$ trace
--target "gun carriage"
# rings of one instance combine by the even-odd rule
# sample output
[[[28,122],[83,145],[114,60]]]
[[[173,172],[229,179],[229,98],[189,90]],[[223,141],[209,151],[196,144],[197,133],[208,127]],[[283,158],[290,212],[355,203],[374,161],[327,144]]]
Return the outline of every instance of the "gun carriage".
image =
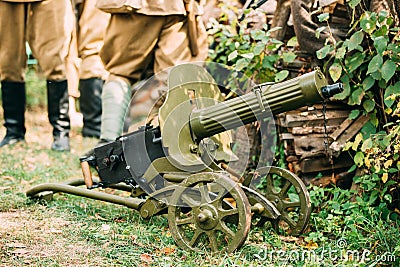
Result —
[[[27,192],[27,196],[37,198],[49,196],[48,192],[62,192],[123,205],[138,211],[143,218],[164,214],[168,217],[169,228],[173,238],[181,248],[189,250],[207,249],[213,252],[224,251],[231,252],[239,248],[244,242],[252,225],[262,226],[269,221],[273,228],[280,233],[298,235],[304,230],[308,222],[311,209],[310,197],[302,180],[292,173],[284,169],[271,166],[258,168],[246,177],[234,177],[229,171],[229,163],[239,159],[231,149],[231,140],[229,130],[260,119],[304,106],[320,102],[342,91],[342,84],[328,85],[322,73],[318,70],[281,83],[255,85],[250,93],[224,101],[220,90],[213,77],[201,66],[193,64],[183,64],[175,67],[170,71],[166,98],[158,113],[158,127],[148,124],[107,144],[95,148],[92,155],[81,158],[83,178],[65,183],[51,183],[41,184],[32,188]],[[131,193],[129,198],[92,190],[98,188],[114,188]],[[96,169],[99,179],[92,177],[91,169]],[[262,182],[264,186],[262,191],[259,186]],[[87,185],[80,189],[79,185]]]

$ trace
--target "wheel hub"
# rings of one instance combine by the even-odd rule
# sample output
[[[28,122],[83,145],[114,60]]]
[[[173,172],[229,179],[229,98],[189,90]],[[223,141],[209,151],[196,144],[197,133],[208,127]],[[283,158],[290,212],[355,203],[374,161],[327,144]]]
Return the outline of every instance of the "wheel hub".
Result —
[[[213,206],[209,204],[206,204],[201,206],[195,214],[196,223],[198,227],[205,230],[209,230],[214,229],[217,225],[219,221],[219,218],[217,209]]]

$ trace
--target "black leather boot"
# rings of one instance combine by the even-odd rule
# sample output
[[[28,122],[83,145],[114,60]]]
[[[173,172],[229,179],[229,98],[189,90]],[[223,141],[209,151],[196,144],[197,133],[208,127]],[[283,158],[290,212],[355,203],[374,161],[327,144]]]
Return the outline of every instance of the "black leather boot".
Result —
[[[0,143],[0,147],[13,144],[24,140],[24,136],[26,131],[24,124],[24,118],[26,99],[25,86],[25,82],[15,82],[1,81],[2,97],[2,104],[4,112],[4,125],[6,128],[6,135]]]
[[[101,99],[102,89],[104,82],[101,78],[91,78],[89,79],[81,79],[79,83],[80,96],[79,100],[80,106],[80,110],[83,116],[83,122],[82,135],[85,137],[92,137],[99,138],[101,129],[101,120],[102,104]]]
[[[47,88],[48,110],[48,116],[50,124],[53,126],[53,136],[54,140],[52,144],[51,149],[57,151],[70,151],[69,136],[70,129],[69,106],[69,99],[66,80],[57,81],[53,81],[47,80]]]

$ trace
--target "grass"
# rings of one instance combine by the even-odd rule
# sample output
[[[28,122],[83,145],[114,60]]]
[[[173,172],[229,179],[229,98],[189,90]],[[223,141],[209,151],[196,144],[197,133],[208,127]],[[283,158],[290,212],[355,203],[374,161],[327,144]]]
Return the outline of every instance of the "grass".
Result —
[[[399,266],[400,252],[399,222],[384,220],[380,218],[348,217],[323,210],[329,214],[325,219],[321,219],[320,212],[311,214],[310,228],[301,237],[280,236],[273,232],[270,227],[252,228],[243,247],[235,253],[210,255],[206,253],[187,252],[177,247],[168,229],[168,222],[165,216],[157,216],[145,221],[136,211],[120,206],[65,194],[55,194],[53,200],[48,202],[35,202],[28,199],[24,194],[30,187],[47,182],[60,182],[81,176],[78,157],[96,144],[97,140],[81,137],[79,128],[73,128],[71,134],[71,153],[60,153],[49,150],[52,139],[44,102],[44,81],[34,76],[27,76],[32,78],[30,85],[43,98],[29,101],[27,116],[27,143],[2,148],[0,155],[0,266],[180,266]],[[5,134],[4,126],[0,130],[1,137]],[[28,98],[36,97],[31,93]]]

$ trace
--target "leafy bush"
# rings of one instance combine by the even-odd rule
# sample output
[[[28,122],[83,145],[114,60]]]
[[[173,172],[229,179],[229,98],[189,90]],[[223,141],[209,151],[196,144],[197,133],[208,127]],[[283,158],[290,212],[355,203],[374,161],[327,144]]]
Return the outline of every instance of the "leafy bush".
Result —
[[[240,22],[236,19],[229,23],[227,17],[222,16],[220,22],[215,19],[211,20],[211,27],[208,32],[212,38],[211,45],[211,49],[209,53],[209,59],[214,62],[220,63],[228,66],[232,66],[235,70],[243,73],[246,77],[250,78],[258,83],[271,82],[280,82],[287,78],[290,73],[286,70],[278,71],[277,66],[279,62],[291,63],[295,60],[296,56],[293,51],[297,42],[295,37],[286,43],[275,39],[271,37],[271,33],[277,29],[268,29],[268,25],[264,25],[263,29],[249,29],[246,20]],[[283,45],[286,49],[281,49]]]
[[[400,129],[398,117],[400,113],[400,35],[399,28],[394,27],[394,18],[385,11],[378,13],[366,11],[359,18],[353,22],[349,37],[342,41],[334,42],[327,40],[326,45],[317,52],[317,58],[325,60],[324,68],[334,81],[341,81],[344,85],[344,92],[336,96],[336,98],[356,107],[349,116],[354,119],[363,114],[369,116],[370,120],[356,137],[354,141],[348,143],[344,150],[351,150],[355,152],[353,170],[357,167],[361,169],[360,175],[355,178],[354,182],[360,186],[360,195],[358,200],[378,208],[383,204],[395,208],[399,205],[398,199],[394,200],[393,196],[398,198],[400,165],[399,159],[400,137]],[[321,21],[327,20],[328,16],[319,16]]]
[[[396,253],[400,246],[397,230],[398,229],[400,188],[399,184],[400,164],[399,160],[400,136],[399,114],[400,110],[400,31],[394,25],[394,19],[385,11],[378,13],[366,11],[352,22],[350,31],[344,40],[338,41],[328,39],[323,47],[316,53],[316,57],[324,62],[323,70],[334,82],[341,81],[344,86],[344,92],[336,96],[337,100],[342,101],[354,107],[348,118],[353,119],[366,114],[370,119],[352,141],[347,143],[344,150],[351,151],[355,164],[348,172],[357,171],[353,181],[352,190],[344,190],[334,186],[323,188],[314,186],[309,188],[314,210],[311,216],[310,228],[305,240],[309,242],[320,242],[324,244],[330,239],[342,237],[349,241],[351,249],[374,248],[373,252],[377,255],[390,251]],[[212,39],[213,49],[210,54],[210,60],[231,66],[259,83],[270,81],[279,82],[290,76],[288,70],[280,70],[283,63],[292,63],[296,58],[295,52],[297,44],[295,36],[286,43],[272,39],[271,34],[275,29],[269,29],[266,24],[262,30],[250,30],[244,22],[222,20],[213,22],[209,32]],[[319,18],[321,22],[329,20],[329,14],[320,14]],[[351,0],[349,3],[353,9],[361,2]],[[324,28],[329,30],[329,22]],[[276,151],[281,154],[282,149]],[[317,33],[322,31],[321,27]]]

